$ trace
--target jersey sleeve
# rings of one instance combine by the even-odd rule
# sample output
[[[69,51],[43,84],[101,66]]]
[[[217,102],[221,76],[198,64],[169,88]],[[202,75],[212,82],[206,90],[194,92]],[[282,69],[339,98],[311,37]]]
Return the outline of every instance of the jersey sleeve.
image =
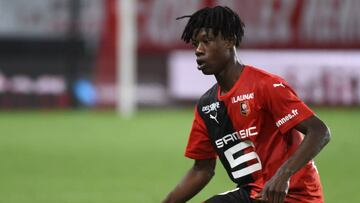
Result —
[[[266,78],[263,82],[263,87],[261,93],[262,97],[262,101],[265,109],[271,114],[275,122],[275,124],[283,134],[300,123],[314,114],[312,110],[302,101],[301,101],[293,90],[284,79],[275,76]]]
[[[197,108],[195,108],[195,115],[192,126],[188,141],[188,143],[185,152],[185,156],[192,159],[208,159],[215,158],[217,157],[216,152],[209,138],[206,127],[204,122],[200,116],[197,110]]]

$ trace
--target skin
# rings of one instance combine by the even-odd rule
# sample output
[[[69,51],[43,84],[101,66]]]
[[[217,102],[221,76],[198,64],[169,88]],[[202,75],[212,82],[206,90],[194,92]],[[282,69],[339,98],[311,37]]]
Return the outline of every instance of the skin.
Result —
[[[283,203],[289,188],[289,181],[291,176],[313,159],[330,140],[330,134],[329,130],[323,122],[317,116],[313,116],[296,125],[295,129],[303,133],[305,137],[299,147],[289,159],[281,166],[270,180],[265,184],[263,190],[256,196],[257,202]],[[240,64],[237,58],[235,44],[233,40],[224,40],[220,34],[214,36],[211,31],[208,32],[202,28],[197,36],[193,36],[192,43],[195,48],[195,55],[197,56],[198,70],[202,71],[205,75],[214,75],[221,88],[221,94],[224,94],[230,90],[239,78],[243,70],[243,65]],[[163,203],[183,203],[190,199],[203,189],[213,176],[215,167],[216,159],[209,159],[207,160],[195,160],[194,165],[189,170],[184,177],[172,191],[168,194]]]
[[[177,185],[167,196],[162,202],[165,203],[183,203],[189,200],[204,188],[214,175],[214,171],[216,163],[216,159],[207,159],[205,160],[195,160],[193,167],[189,169],[185,176],[183,178]]]

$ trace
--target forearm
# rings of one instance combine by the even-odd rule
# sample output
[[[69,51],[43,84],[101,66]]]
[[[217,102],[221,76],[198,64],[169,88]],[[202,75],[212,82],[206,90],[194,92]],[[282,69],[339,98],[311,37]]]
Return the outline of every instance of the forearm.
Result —
[[[176,186],[167,196],[163,202],[164,203],[182,203],[187,201],[190,199],[203,189],[211,179],[214,175],[214,171],[212,170],[200,169],[195,166],[195,167],[191,168],[184,177]]]
[[[198,192],[202,190],[211,179],[213,175],[214,174],[211,174],[206,171],[197,171],[193,169],[190,169],[183,179],[181,181],[167,196],[163,203],[182,203],[187,201],[197,194]]]
[[[298,171],[317,155],[322,149],[330,140],[330,133],[328,128],[323,123],[315,129],[309,129],[303,133],[306,134],[304,139],[298,148],[289,158],[279,169],[277,173],[288,175],[289,177]]]

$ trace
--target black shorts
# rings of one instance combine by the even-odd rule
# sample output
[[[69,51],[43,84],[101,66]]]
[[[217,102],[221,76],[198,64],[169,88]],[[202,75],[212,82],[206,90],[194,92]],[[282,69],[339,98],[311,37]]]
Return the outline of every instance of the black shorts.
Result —
[[[251,200],[250,197],[249,190],[246,188],[238,188],[240,187],[236,188],[236,189],[219,194],[212,197],[204,202],[205,203],[255,203],[256,201]]]

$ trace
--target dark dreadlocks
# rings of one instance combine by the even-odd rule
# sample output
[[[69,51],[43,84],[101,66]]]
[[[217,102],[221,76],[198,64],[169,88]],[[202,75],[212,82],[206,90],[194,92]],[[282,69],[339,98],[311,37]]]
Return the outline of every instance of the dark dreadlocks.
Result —
[[[227,7],[217,6],[213,8],[206,7],[198,11],[191,15],[187,15],[177,18],[177,20],[185,18],[190,18],[182,34],[181,39],[188,43],[190,42],[191,38],[199,33],[202,27],[208,32],[210,28],[215,36],[216,37],[220,32],[224,40],[234,40],[236,48],[238,47],[241,41],[244,34],[244,24],[241,20],[237,13]]]

